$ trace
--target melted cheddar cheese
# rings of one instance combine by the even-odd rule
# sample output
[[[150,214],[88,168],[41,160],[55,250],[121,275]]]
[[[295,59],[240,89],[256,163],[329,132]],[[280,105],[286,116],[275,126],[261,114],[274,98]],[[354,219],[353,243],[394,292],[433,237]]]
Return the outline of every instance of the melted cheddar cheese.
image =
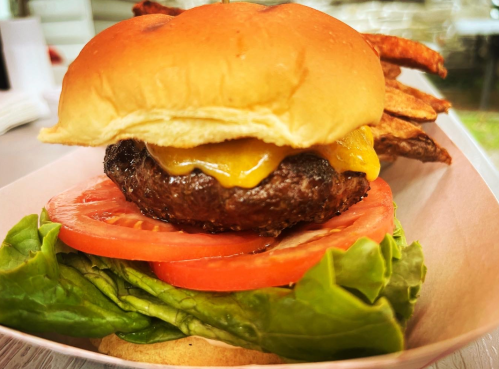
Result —
[[[171,175],[187,175],[196,168],[218,180],[221,185],[228,188],[236,186],[246,188],[255,187],[278,167],[282,160],[289,156],[305,152],[312,152],[328,160],[331,166],[338,172],[353,171],[366,173],[366,178],[370,181],[375,180],[379,174],[380,166],[379,160],[373,148],[373,138],[369,127],[365,126],[350,133],[342,139],[330,145],[319,145],[306,149],[296,149],[284,146],[278,146],[251,138],[240,139],[213,144],[208,144],[188,149],[183,149],[147,144],[147,149],[160,166]]]

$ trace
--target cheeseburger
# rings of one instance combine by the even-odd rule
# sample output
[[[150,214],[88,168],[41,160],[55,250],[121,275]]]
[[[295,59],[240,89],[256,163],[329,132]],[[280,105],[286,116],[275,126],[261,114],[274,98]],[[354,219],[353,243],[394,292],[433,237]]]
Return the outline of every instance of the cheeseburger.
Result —
[[[38,233],[36,216],[27,216],[9,233],[0,251],[0,260],[6,260],[22,229],[34,245],[21,264],[12,263],[0,275],[0,306],[17,306],[8,314],[0,313],[0,323],[22,330],[59,333],[92,338],[101,352],[133,360],[185,365],[231,365],[334,360],[394,352],[404,348],[403,330],[415,303],[425,272],[421,248],[417,243],[408,245],[394,212],[390,187],[378,177],[380,166],[369,125],[376,125],[383,115],[385,82],[378,54],[360,34],[334,18],[305,6],[290,4],[269,7],[246,3],[205,5],[174,16],[156,14],[126,20],[100,33],[85,46],[64,77],[57,126],[42,130],[39,137],[43,142],[87,146],[107,146],[104,162],[105,176],[95,178],[51,199],[42,214]],[[30,296],[30,289],[59,291],[43,297]]]

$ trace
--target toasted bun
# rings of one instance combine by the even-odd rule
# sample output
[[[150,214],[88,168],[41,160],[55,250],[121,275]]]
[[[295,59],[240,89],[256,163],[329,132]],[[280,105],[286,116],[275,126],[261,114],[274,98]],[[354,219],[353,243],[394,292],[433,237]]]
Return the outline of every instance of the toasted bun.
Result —
[[[255,364],[279,364],[284,362],[277,355],[264,353],[248,349],[216,346],[201,338],[197,337],[189,337],[178,340],[146,345],[130,343],[122,340],[115,335],[111,335],[99,340],[91,340],[100,352],[109,355],[127,360],[168,365],[205,366],[233,366]]]
[[[64,79],[59,109],[59,123],[55,126],[41,131],[39,138],[44,142],[97,146],[115,143],[121,139],[134,138],[158,145],[185,148],[244,137],[255,137],[270,143],[300,147],[331,143],[357,127],[378,122],[383,111],[384,95],[384,79],[378,56],[359,33],[341,22],[319,11],[297,4],[288,4],[270,7],[240,2],[227,4],[218,3],[194,8],[174,18],[166,15],[147,15],[126,20],[102,32],[89,42],[71,65]]]

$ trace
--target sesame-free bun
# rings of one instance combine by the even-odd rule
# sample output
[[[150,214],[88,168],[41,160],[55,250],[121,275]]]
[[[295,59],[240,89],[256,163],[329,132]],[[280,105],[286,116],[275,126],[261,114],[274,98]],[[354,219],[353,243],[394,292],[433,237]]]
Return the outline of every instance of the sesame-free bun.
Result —
[[[41,131],[39,139],[45,142],[94,146],[111,144],[123,139],[132,138],[159,145],[185,148],[244,137],[255,137],[270,143],[300,147],[331,143],[359,126],[378,123],[382,114],[384,102],[384,79],[378,56],[361,35],[347,25],[319,11],[297,4],[287,4],[268,7],[255,4],[237,2],[226,4],[219,3],[193,8],[176,17],[164,15],[146,15],[123,21],[103,31],[90,41],[71,65],[64,79],[59,108],[59,121],[56,126]]]
[[[92,342],[97,348],[99,352],[109,355],[127,360],[168,365],[199,366],[236,366],[254,364],[279,364],[284,362],[277,355],[235,347],[225,347],[211,344],[207,340],[197,337],[187,337],[182,339],[152,344],[135,344],[128,342],[122,340],[115,335],[109,335],[100,340],[92,340]]]

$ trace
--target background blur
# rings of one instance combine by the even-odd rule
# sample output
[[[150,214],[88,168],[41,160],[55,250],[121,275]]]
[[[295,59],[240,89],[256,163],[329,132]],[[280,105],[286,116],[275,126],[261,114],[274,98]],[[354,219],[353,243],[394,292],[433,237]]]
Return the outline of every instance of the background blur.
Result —
[[[444,55],[449,73],[446,80],[441,80],[437,77],[429,77],[445,98],[451,101],[463,122],[499,167],[499,0],[416,0],[410,1],[296,0],[301,3],[318,9],[336,17],[362,32],[378,32],[406,37],[424,42]],[[84,45],[97,33],[117,22],[132,16],[131,9],[135,0],[0,0],[0,19],[8,19],[13,16],[33,15],[39,17],[45,41],[51,47],[52,55],[51,69],[54,74],[55,86],[59,85],[68,66]],[[159,0],[164,5],[183,8],[189,8],[209,2],[209,0]],[[255,1],[266,4],[276,4],[284,1]]]

